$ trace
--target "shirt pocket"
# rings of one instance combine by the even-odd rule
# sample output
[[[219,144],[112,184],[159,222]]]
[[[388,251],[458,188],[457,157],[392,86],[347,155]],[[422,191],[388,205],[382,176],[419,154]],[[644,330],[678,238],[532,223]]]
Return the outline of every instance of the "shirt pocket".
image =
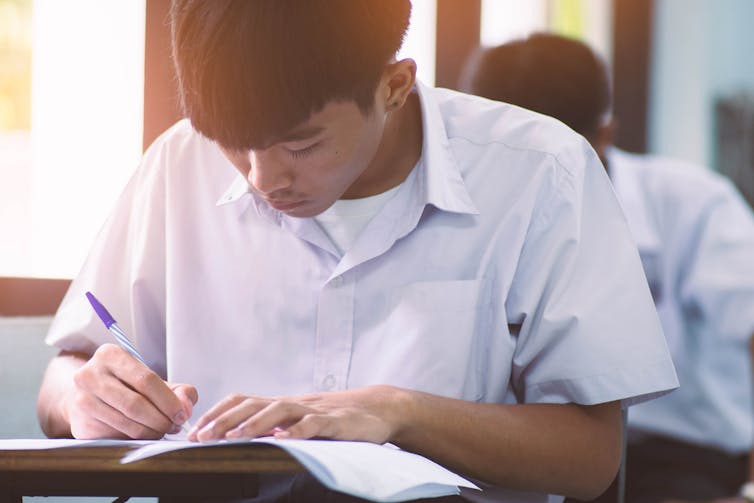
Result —
[[[407,284],[394,292],[387,322],[388,330],[396,344],[393,348],[402,353],[396,360],[402,367],[395,372],[402,382],[396,384],[413,389],[445,396],[469,400],[478,400],[484,393],[482,376],[484,372],[482,363],[486,345],[481,335],[490,303],[487,295],[483,293],[483,279],[448,281],[426,281]]]

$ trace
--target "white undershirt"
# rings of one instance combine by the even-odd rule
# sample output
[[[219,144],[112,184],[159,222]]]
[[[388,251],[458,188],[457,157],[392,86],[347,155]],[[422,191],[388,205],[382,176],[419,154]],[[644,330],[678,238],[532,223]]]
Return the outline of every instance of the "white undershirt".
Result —
[[[397,192],[401,184],[387,191],[373,196],[356,199],[344,199],[338,200],[329,208],[320,214],[314,217],[314,219],[334,243],[340,253],[344,253],[352,247],[361,232],[369,222]]]

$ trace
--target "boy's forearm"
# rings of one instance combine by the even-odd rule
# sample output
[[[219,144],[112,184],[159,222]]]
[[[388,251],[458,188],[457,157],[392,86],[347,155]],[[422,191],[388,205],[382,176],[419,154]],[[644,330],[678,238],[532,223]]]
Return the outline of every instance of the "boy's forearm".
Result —
[[[43,431],[49,438],[71,437],[70,424],[65,413],[64,401],[70,394],[73,383],[73,375],[75,371],[88,361],[89,356],[81,353],[73,353],[64,351],[50,361],[45,372],[38,397],[37,408],[38,420]]]
[[[603,492],[615,476],[619,463],[621,436],[620,405],[616,402],[590,406],[581,406],[573,404],[538,404],[502,405],[467,402],[421,393],[409,392],[412,396],[405,414],[406,425],[394,442],[404,448],[423,454],[458,472],[507,488],[562,494],[583,499],[592,499]]]

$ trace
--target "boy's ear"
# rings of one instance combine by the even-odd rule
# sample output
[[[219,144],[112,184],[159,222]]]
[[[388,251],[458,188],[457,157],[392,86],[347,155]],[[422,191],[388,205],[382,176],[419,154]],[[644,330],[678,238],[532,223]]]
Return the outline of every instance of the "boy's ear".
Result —
[[[405,103],[414,86],[416,78],[416,63],[411,59],[405,59],[398,61],[389,63],[385,68],[380,83],[380,88],[378,92],[378,97],[382,102],[385,111],[390,112],[401,108]]]

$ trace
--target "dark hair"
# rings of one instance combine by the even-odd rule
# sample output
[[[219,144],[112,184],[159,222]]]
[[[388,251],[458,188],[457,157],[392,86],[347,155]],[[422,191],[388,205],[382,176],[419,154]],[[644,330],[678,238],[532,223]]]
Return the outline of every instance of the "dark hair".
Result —
[[[591,137],[596,133],[605,114],[611,108],[611,94],[609,78],[605,66],[599,57],[585,44],[576,40],[549,34],[535,34],[526,39],[519,40],[484,50],[471,65],[469,78],[470,92],[488,98],[518,105],[557,118],[584,136]]]
[[[400,48],[408,23],[411,8],[409,0],[173,0],[171,10],[173,57],[177,73],[183,110],[196,130],[227,148],[241,150],[266,146],[332,101],[354,101],[365,115],[372,111],[377,84],[385,66]]]

